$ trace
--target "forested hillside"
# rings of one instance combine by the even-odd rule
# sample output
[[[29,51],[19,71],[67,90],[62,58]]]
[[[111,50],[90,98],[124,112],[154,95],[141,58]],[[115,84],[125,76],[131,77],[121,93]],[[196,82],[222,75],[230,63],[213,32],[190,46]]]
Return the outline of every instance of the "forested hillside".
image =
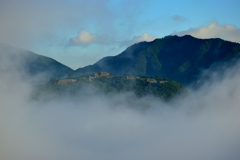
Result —
[[[239,58],[240,52],[240,44],[231,42],[225,41],[221,39],[198,39],[188,35],[182,37],[174,36],[168,36],[161,39],[157,39],[151,42],[141,42],[133,45],[120,54],[116,56],[106,57],[100,60],[93,65],[86,66],[86,67],[77,69],[74,73],[74,75],[80,75],[94,72],[98,70],[111,72],[117,75],[123,75],[127,73],[134,76],[138,75],[142,75],[153,76],[158,75],[162,77],[167,77],[180,83],[186,85],[196,80],[198,77],[202,69],[207,69],[213,64],[226,62],[235,58]]]
[[[129,77],[128,75],[120,76],[116,76],[109,74],[101,75],[106,72],[102,72],[99,76],[92,74],[73,78],[61,79],[53,79],[48,83],[40,86],[35,90],[34,97],[39,99],[43,98],[44,99],[51,99],[52,96],[57,97],[73,96],[77,96],[80,94],[90,94],[88,93],[97,94],[109,94],[124,93],[129,92],[134,93],[138,97],[142,97],[151,95],[152,96],[158,97],[166,101],[171,99],[182,92],[184,88],[181,84],[174,81],[171,81],[167,78],[162,78],[159,76],[152,77],[145,76]]]

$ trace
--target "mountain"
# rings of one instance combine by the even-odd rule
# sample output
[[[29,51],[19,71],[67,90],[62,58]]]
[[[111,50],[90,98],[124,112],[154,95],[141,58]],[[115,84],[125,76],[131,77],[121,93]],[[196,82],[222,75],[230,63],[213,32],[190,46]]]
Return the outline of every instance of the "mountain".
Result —
[[[28,75],[33,77],[34,76],[44,75],[46,79],[49,79],[54,77],[59,78],[63,77],[74,71],[72,69],[62,64],[51,58],[39,55],[30,51],[25,50],[14,47],[4,44],[0,44],[0,67],[1,71],[7,71],[11,69],[12,69],[23,72]]]
[[[107,71],[117,75],[122,75],[126,73],[134,76],[138,75],[142,75],[153,76],[158,75],[162,77],[166,77],[170,79],[181,83],[182,84],[186,85],[196,80],[200,73],[202,69],[206,69],[214,64],[219,63],[226,62],[235,58],[240,58],[240,44],[222,40],[218,38],[212,39],[198,39],[188,35],[182,37],[176,36],[167,36],[161,39],[157,39],[151,42],[141,42],[133,45],[128,48],[123,52],[116,56],[112,56],[106,57],[100,60],[94,64],[78,69],[72,74],[76,76],[87,73],[91,73],[98,70],[103,71]]]

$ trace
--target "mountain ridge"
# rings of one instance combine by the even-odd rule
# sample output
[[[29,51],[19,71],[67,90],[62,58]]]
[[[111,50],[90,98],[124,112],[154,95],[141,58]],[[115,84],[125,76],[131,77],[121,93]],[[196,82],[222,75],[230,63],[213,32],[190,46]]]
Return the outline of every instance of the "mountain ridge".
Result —
[[[0,61],[2,65],[1,66],[2,70],[4,67],[5,69],[10,68],[14,68],[18,71],[22,71],[28,75],[32,77],[37,76],[43,73],[45,77],[46,75],[46,79],[50,79],[56,77],[58,78],[66,76],[73,71],[71,68],[59,62],[52,58],[45,56],[37,54],[33,52],[15,47],[5,44],[0,44]]]
[[[179,82],[186,85],[196,80],[200,73],[201,69],[208,69],[212,64],[219,63],[230,60],[234,58],[239,58],[240,52],[240,44],[233,42],[226,41],[219,38],[204,39],[200,39],[187,35],[181,37],[174,35],[175,36],[170,35],[163,38],[157,39],[151,42],[143,42],[137,43],[129,47],[124,51],[118,55],[114,56],[105,57],[101,59],[94,64],[78,69],[73,72],[74,75],[79,75],[94,72],[98,70],[111,72],[117,75],[122,75],[126,73],[133,75],[142,75],[153,76],[158,75],[162,77],[167,77],[171,79]]]
[[[37,54],[33,52],[3,44],[0,45],[1,66],[4,66],[5,62],[4,58],[8,57],[10,64],[21,64],[22,69],[27,71],[32,76],[42,73],[47,73],[48,79],[53,78],[60,78],[65,77],[71,74],[71,76],[77,76],[95,72],[98,71],[109,72],[113,74],[123,76],[121,75],[128,74],[134,76],[141,75],[166,77],[172,80],[179,82],[184,85],[188,85],[197,80],[202,70],[210,68],[213,64],[219,64],[227,62],[231,60],[240,58],[240,43],[226,41],[219,38],[204,39],[200,39],[187,35],[181,37],[174,35],[163,37],[150,42],[140,42],[132,45],[122,52],[115,56],[108,56],[101,59],[94,64],[73,70],[67,66],[51,58]]]

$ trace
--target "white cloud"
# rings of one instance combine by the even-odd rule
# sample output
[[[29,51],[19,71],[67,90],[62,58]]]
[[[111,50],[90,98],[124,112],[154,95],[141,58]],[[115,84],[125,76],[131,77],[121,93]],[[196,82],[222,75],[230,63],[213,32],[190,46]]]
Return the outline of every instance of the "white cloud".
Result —
[[[212,22],[207,26],[205,26],[197,28],[191,28],[188,30],[180,32],[175,32],[172,34],[181,36],[186,35],[191,35],[198,38],[222,38],[222,39],[234,42],[236,42],[240,43],[240,28],[238,28],[234,25],[220,25],[216,22]]]
[[[86,46],[92,44],[112,44],[117,42],[112,38],[105,34],[104,35],[100,35],[93,33],[88,32],[88,31],[83,30],[81,31],[80,31],[76,37],[72,38],[69,39],[70,45],[75,46]]]
[[[147,33],[144,33],[140,36],[135,36],[130,40],[126,40],[122,42],[121,43],[122,46],[128,46],[133,44],[136,43],[144,41],[149,42],[154,40],[159,37],[155,36],[152,35]]]
[[[132,41],[137,43],[138,42],[144,41],[149,42],[155,40],[157,37],[158,39],[158,37],[151,35],[147,33],[143,33],[141,36],[135,37],[134,37]]]
[[[87,31],[83,30],[79,32],[79,33],[75,38],[71,38],[70,41],[71,41],[73,45],[77,45],[86,44],[84,45],[90,44],[94,42],[96,38],[96,34],[93,34]]]
[[[92,44],[118,44],[121,46],[127,46],[127,47],[135,43],[142,42],[144,41],[149,42],[155,40],[155,39],[159,37],[157,37],[147,33],[143,33],[142,35],[138,36],[134,36],[132,39],[128,40],[121,41],[117,41],[113,38],[112,38],[107,35],[100,35],[94,34],[84,30],[83,30],[79,32],[79,33],[76,37],[72,38],[70,38],[70,45],[75,46],[84,46]]]

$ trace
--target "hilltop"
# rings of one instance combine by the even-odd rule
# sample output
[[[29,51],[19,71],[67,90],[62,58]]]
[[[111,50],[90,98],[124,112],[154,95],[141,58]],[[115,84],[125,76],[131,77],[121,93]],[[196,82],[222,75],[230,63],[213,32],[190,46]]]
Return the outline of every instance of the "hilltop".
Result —
[[[49,83],[39,86],[36,90],[34,94],[36,99],[37,98],[49,99],[49,97],[43,97],[50,93],[55,96],[60,97],[68,95],[73,96],[73,97],[79,94],[88,94],[89,90],[95,89],[95,93],[101,94],[118,93],[124,93],[129,92],[133,93],[138,97],[142,97],[150,95],[157,97],[159,97],[164,100],[167,101],[171,99],[182,92],[184,88],[181,84],[174,81],[171,81],[167,78],[162,78],[159,76],[152,77],[144,76],[139,76],[135,77],[127,75],[121,76],[116,76],[110,73],[106,72],[98,72],[100,73],[85,74],[87,75],[76,77],[70,77],[62,79],[52,79]]]

